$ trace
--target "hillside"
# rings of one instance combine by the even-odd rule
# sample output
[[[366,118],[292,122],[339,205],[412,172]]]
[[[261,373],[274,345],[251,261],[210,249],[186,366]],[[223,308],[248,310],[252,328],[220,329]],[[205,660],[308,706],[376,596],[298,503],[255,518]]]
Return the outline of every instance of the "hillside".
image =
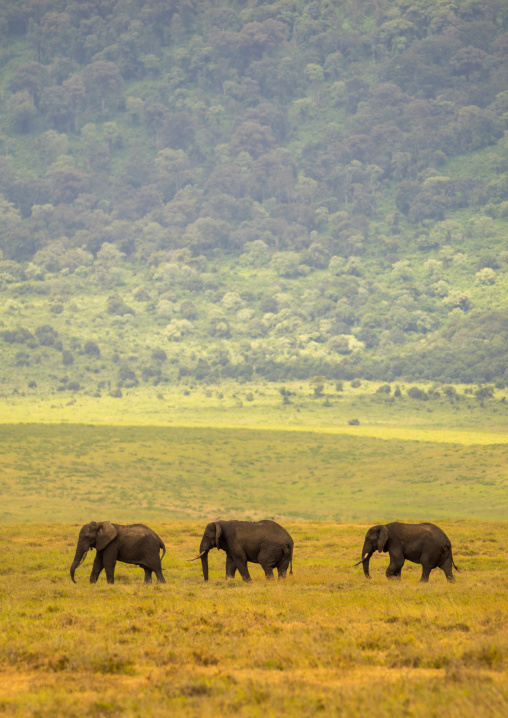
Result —
[[[238,380],[370,379],[505,384],[508,377],[508,247],[505,242],[508,207],[508,5],[495,0],[443,4],[437,0],[351,2],[148,0],[140,4],[119,1],[4,0],[0,9],[0,252],[0,349],[3,393],[116,392],[145,383]]]

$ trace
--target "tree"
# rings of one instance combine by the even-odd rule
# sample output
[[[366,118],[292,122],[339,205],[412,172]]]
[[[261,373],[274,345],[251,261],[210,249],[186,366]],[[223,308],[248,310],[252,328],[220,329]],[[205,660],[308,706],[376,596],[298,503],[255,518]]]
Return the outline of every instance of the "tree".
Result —
[[[58,167],[52,170],[50,176],[51,187],[54,200],[57,203],[63,202],[68,204],[73,202],[79,195],[87,190],[89,185],[88,180],[84,174],[73,167],[68,166],[66,167]]]
[[[68,13],[64,12],[48,12],[43,15],[38,25],[33,25],[30,35],[37,50],[38,60],[47,61],[51,60],[54,56],[59,54],[64,56],[68,54],[72,40],[73,31],[70,17]]]
[[[47,68],[39,62],[29,61],[18,66],[10,80],[9,84],[12,91],[15,92],[26,90],[30,95],[33,103],[37,107],[40,100],[42,90],[48,78]]]
[[[471,46],[460,49],[452,59],[452,64],[455,71],[459,74],[465,75],[468,82],[469,82],[471,72],[482,70],[487,55],[488,54],[481,49]]]
[[[238,153],[243,152],[248,152],[252,157],[256,158],[268,151],[275,145],[275,139],[269,126],[261,126],[258,122],[249,121],[242,123],[233,134],[231,141],[231,145],[234,152]]]
[[[7,102],[7,107],[12,125],[17,132],[24,133],[28,133],[32,128],[37,112],[37,111],[30,93],[26,89],[11,95]]]
[[[123,84],[123,80],[118,65],[112,62],[102,61],[96,61],[86,66],[81,74],[87,97],[95,107],[100,107],[103,113],[106,106],[116,105],[120,97]]]

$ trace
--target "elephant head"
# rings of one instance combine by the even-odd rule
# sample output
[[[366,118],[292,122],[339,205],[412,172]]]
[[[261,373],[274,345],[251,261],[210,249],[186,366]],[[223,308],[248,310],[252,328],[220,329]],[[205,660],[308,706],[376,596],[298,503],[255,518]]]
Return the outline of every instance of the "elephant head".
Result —
[[[201,558],[203,575],[205,581],[208,581],[208,553],[213,547],[220,548],[219,543],[223,532],[222,527],[220,522],[211,522],[206,526],[200,545],[200,553],[193,560]]]
[[[70,569],[71,580],[75,582],[74,576],[76,568],[83,562],[90,548],[95,547],[97,551],[101,551],[117,536],[117,530],[110,521],[96,523],[92,521],[82,527],[79,534],[77,547],[74,559]]]
[[[369,563],[372,555],[377,549],[380,553],[387,550],[387,544],[390,537],[388,529],[385,525],[377,525],[370,528],[366,534],[362,551],[362,559],[356,565],[362,563],[365,576],[369,579]]]

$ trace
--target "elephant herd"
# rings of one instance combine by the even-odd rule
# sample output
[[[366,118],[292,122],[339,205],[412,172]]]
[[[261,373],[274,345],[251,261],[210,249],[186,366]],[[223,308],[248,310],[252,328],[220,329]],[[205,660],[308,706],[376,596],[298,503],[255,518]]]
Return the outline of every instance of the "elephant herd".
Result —
[[[213,548],[224,551],[226,555],[226,578],[234,578],[237,570],[244,581],[252,581],[247,566],[248,562],[261,564],[267,578],[273,578],[273,569],[277,569],[279,579],[285,578],[289,567],[292,575],[293,540],[287,531],[273,520],[254,521],[212,521],[205,528],[197,557],[191,560],[201,559],[204,580],[208,582],[208,553]],[[90,548],[96,548],[96,553],[90,576],[90,583],[96,583],[101,571],[105,570],[108,583],[114,583],[114,572],[117,561],[140,566],[145,572],[145,583],[150,583],[154,572],[160,583],[165,583],[161,563],[166,548],[161,538],[151,529],[143,524],[121,525],[107,521],[97,523],[92,521],[81,528],[74,559],[69,571],[73,582],[76,569],[83,561]],[[361,559],[356,565],[362,564],[365,576],[369,578],[369,560],[376,550],[390,554],[390,563],[386,571],[387,578],[400,578],[402,568],[406,560],[422,565],[421,582],[427,582],[431,570],[438,567],[443,570],[449,582],[455,581],[452,569],[458,570],[453,560],[450,540],[440,528],[431,523],[411,524],[394,522],[384,525],[377,525],[370,528],[365,537]]]

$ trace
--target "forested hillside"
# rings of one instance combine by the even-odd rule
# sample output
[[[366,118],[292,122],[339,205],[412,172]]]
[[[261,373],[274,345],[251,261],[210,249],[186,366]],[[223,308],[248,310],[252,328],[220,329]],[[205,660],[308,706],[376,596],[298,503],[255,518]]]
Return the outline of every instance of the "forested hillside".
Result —
[[[144,382],[265,378],[275,380],[321,376],[330,378],[423,379],[451,382],[508,382],[508,4],[502,0],[266,0],[74,0],[2,0],[0,7],[0,353],[5,391],[115,391]]]

